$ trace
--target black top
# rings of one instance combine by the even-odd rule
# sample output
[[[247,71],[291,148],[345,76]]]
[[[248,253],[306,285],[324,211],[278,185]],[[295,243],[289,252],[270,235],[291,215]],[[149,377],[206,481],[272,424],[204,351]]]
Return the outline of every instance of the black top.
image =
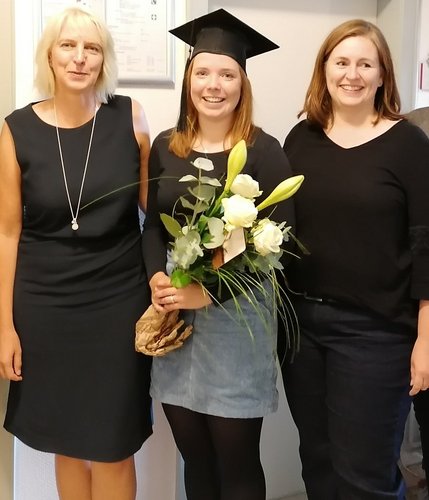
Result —
[[[168,139],[172,130],[167,130],[158,135],[152,146],[149,162],[149,180],[148,213],[145,222],[143,236],[143,251],[149,280],[158,270],[165,272],[166,262],[166,251],[169,236],[160,219],[159,212],[171,214],[174,204],[180,196],[186,193],[187,183],[177,183],[178,179],[187,174],[193,174],[195,169],[190,163],[205,154],[193,150],[187,159],[180,158],[168,151]],[[291,175],[290,166],[277,140],[273,137],[260,130],[253,146],[248,147],[248,153],[247,162],[242,172],[250,175],[259,182],[259,186],[263,193],[257,201],[263,201],[280,182]],[[278,222],[285,220],[294,227],[294,212],[292,200],[287,200],[279,204],[271,217],[272,205],[261,212],[260,217],[265,215]],[[229,151],[224,151],[217,153],[210,153],[206,155],[214,164],[215,170],[208,173],[209,176],[219,178],[225,176]]]
[[[312,254],[294,262],[289,273],[292,288],[315,296],[335,299],[344,303],[365,308],[386,318],[415,328],[417,299],[429,299],[429,141],[421,130],[406,121],[399,122],[382,135],[361,145],[346,149],[332,142],[320,128],[313,127],[305,120],[295,126],[285,140],[284,148],[295,174],[305,174],[305,181],[295,197],[298,238]]]
[[[71,229],[71,215],[65,189],[55,128],[40,119],[29,105],[5,118],[12,132],[22,177],[23,224],[19,247],[17,272],[20,274],[23,255],[31,255],[32,276],[35,271],[44,277],[40,280],[32,280],[22,274],[22,279],[28,279],[28,291],[40,296],[50,294],[53,302],[61,299],[56,289],[60,284],[67,285],[69,293],[76,293],[76,300],[79,304],[84,290],[87,301],[116,296],[120,292],[128,293],[134,286],[143,284],[144,274],[141,268],[142,262],[129,262],[122,271],[129,275],[118,284],[117,273],[105,273],[106,267],[119,262],[129,250],[139,245],[141,238],[138,215],[138,205],[140,169],[140,151],[133,130],[130,97],[116,96],[98,110],[78,220],[79,228],[76,232]],[[92,124],[92,120],[76,128],[59,128],[63,157],[73,209],[76,209]],[[119,188],[131,184],[129,188],[116,192],[86,207],[88,203]],[[51,248],[55,249],[56,260],[43,259]],[[106,280],[102,287],[98,281],[102,278]],[[65,267],[63,259],[70,263]]]

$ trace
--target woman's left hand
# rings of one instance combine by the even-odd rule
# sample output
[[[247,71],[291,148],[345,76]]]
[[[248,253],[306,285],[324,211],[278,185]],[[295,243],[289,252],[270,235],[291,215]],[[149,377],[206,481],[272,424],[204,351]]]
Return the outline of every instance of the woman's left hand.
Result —
[[[179,309],[199,309],[209,305],[213,302],[210,297],[203,287],[196,283],[193,283],[182,288],[167,287],[153,291],[156,302],[161,303],[164,311],[171,311]]]
[[[409,393],[412,397],[420,391],[429,389],[429,338],[423,336],[419,336],[414,345],[411,358],[411,389]]]
[[[182,288],[176,288],[172,286],[170,278],[164,272],[157,272],[151,279],[149,283],[152,293],[152,304],[158,312],[167,312],[179,309],[200,309],[212,303],[211,298],[201,285],[193,283]]]
[[[411,389],[409,393],[412,396],[416,395],[419,391],[429,389],[429,300],[420,300],[419,304],[418,323],[418,333],[416,342],[415,342],[411,358],[411,382],[410,380]]]

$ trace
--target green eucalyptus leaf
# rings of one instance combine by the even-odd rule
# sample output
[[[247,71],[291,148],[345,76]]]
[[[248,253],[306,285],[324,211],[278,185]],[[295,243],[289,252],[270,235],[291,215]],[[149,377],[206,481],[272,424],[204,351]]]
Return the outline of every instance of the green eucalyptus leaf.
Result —
[[[194,210],[196,214],[204,212],[209,206],[210,205],[206,202],[201,202],[195,206]]]
[[[188,188],[188,191],[195,197],[199,200],[202,201],[207,201],[211,200],[214,196],[216,191],[214,187],[213,186],[205,185],[199,185],[194,188]]]
[[[180,178],[178,182],[198,182],[198,180],[195,176],[191,175],[186,175],[181,178]]]
[[[171,276],[171,284],[176,288],[182,288],[188,285],[192,282],[192,279],[190,275],[185,271],[181,269],[178,269],[174,270]]]
[[[218,179],[205,176],[201,176],[200,182],[203,184],[208,185],[210,185],[216,187],[221,187],[222,185],[219,181]],[[186,177],[188,177],[187,175]]]
[[[195,209],[195,204],[190,203],[184,196],[180,197],[180,201],[183,207],[186,208],[193,210]]]
[[[161,213],[160,216],[161,220],[163,223],[167,231],[175,238],[176,238],[181,235],[181,229],[182,229],[179,223],[172,217],[164,213]]]

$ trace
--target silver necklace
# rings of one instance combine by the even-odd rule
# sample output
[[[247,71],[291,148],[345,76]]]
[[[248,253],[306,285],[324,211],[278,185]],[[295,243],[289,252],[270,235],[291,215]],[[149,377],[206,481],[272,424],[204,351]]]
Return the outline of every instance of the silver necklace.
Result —
[[[72,218],[71,222],[71,226],[74,231],[77,231],[79,227],[77,220],[79,214],[82,196],[88,165],[89,157],[90,155],[96,120],[96,116],[98,109],[97,105],[95,105],[94,114],[88,148],[82,178],[76,210],[74,212],[69,191],[63,156],[59,132],[55,100],[54,101],[54,108],[55,124],[58,146],[64,182],[67,197]]]

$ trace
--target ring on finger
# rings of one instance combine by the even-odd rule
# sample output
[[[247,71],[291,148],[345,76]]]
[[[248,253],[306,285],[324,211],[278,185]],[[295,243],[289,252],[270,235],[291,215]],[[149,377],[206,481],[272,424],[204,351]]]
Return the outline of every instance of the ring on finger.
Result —
[[[168,296],[170,297],[170,303],[173,304],[176,302],[175,299],[176,298],[172,295]]]

